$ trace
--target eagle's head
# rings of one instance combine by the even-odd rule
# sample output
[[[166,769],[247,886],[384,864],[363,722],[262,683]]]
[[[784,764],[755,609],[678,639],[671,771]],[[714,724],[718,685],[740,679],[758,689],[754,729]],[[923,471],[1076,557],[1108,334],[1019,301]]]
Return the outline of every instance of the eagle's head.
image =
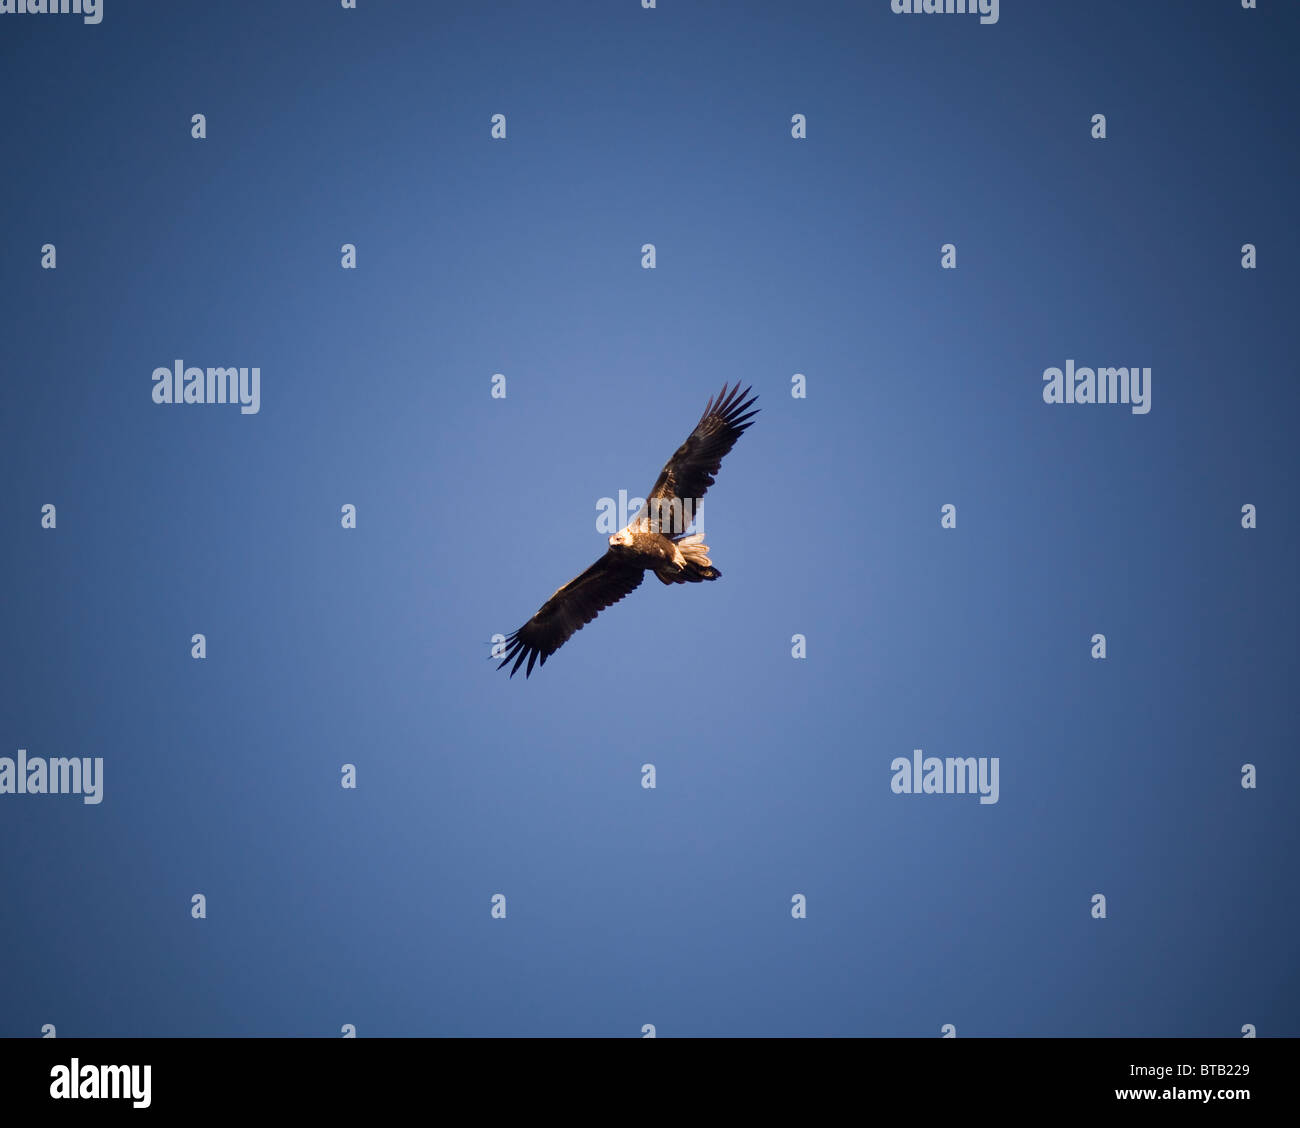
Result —
[[[629,529],[625,528],[609,538],[609,544],[611,549],[632,547],[632,535]]]

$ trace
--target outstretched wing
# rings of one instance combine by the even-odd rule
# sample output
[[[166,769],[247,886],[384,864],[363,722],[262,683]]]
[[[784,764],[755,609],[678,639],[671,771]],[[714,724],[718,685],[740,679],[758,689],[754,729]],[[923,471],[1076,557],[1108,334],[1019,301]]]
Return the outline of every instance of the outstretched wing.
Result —
[[[527,658],[526,677],[530,675],[539,656],[541,665],[578,630],[595,618],[601,611],[622,599],[640,585],[645,573],[639,565],[630,564],[608,552],[583,573],[557,590],[528,622],[507,638],[507,650],[498,670],[514,660],[511,678]]]
[[[726,384],[715,400],[711,399],[696,427],[664,467],[651,492],[643,515],[653,522],[658,518],[658,531],[669,537],[685,533],[699,501],[714,482],[722,460],[749,426],[757,410],[748,410],[758,397],[745,398],[751,389],[740,390],[738,384],[729,394]]]

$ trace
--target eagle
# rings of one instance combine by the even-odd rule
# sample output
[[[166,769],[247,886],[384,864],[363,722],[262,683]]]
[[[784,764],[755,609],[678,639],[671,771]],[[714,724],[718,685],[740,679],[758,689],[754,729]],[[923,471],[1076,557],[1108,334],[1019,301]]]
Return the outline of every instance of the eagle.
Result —
[[[608,551],[576,578],[559,588],[524,625],[505,639],[505,656],[497,670],[512,662],[511,679],[526,661],[525,676],[530,676],[536,662],[542,664],[574,634],[604,610],[634,591],[650,571],[665,585],[716,581],[722,573],[713,565],[701,533],[685,535],[700,500],[714,482],[722,460],[758,413],[748,387],[741,391],[738,384],[729,392],[726,383],[716,398],[711,398],[696,426],[661,471],[643,507],[623,529],[609,537]]]

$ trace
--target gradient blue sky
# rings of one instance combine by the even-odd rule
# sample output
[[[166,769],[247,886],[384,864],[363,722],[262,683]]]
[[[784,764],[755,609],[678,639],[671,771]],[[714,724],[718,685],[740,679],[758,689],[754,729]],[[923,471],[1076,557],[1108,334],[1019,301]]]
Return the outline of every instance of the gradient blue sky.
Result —
[[[893,16],[887,2],[370,3],[107,3],[97,27],[70,16],[0,16],[3,529],[1,756],[103,756],[105,800],[0,795],[0,1035],[327,1035],[599,1034],[939,1035],[1219,1035],[1300,1033],[1296,945],[1297,799],[1296,368],[1299,5],[1004,1],[995,26],[967,16]],[[496,672],[488,647],[603,551],[596,500],[645,490],[720,385],[752,382],[763,412],[726,461],[704,511],[720,583],[668,589],[652,581],[581,632],[529,681]],[[1152,367],[1153,410],[1044,404],[1041,372],[1064,362]],[[151,371],[174,362],[261,367],[261,410],[153,404]],[[1000,759],[1000,800],[893,794],[889,764],[913,751]],[[342,243],[358,246],[358,270],[339,269]],[[1242,243],[1258,245],[1259,269],[1240,269]],[[507,114],[508,139],[489,139],[491,114]],[[944,242],[957,245],[958,270],[938,269]]]

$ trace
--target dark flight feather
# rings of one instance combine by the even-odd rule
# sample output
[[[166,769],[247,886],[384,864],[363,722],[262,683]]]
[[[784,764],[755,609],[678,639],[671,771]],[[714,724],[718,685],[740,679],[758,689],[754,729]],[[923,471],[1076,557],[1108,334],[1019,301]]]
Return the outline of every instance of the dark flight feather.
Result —
[[[715,401],[711,399],[694,430],[663,468],[647,500],[645,514],[653,520],[656,515],[656,502],[677,499],[690,503],[690,510],[663,504],[657,511],[662,514],[659,531],[670,537],[684,533],[697,503],[714,483],[723,458],[734,446],[740,436],[751,424],[758,410],[748,411],[758,397],[742,400],[751,389],[740,390],[738,383],[729,395],[726,384]]]
[[[502,668],[514,659],[511,678],[527,658],[526,677],[530,675],[537,658],[543,666],[550,655],[601,611],[622,599],[641,584],[646,571],[639,565],[630,563],[608,552],[580,575],[557,590],[526,624],[507,638],[505,657],[497,668]]]

